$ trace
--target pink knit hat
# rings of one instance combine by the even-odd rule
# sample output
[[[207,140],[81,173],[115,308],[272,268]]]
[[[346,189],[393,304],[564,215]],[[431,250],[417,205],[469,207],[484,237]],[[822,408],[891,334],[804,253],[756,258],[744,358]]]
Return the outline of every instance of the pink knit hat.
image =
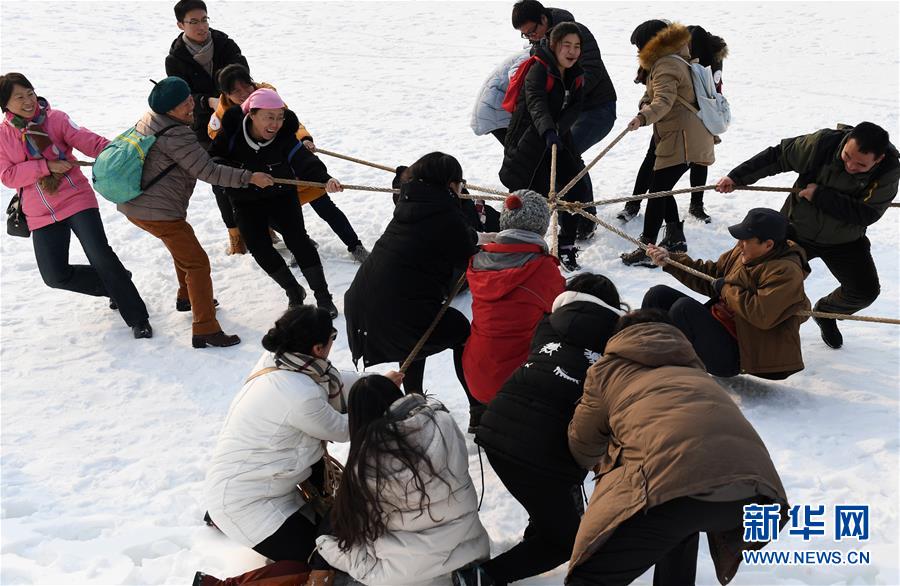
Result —
[[[256,108],[265,109],[276,109],[285,107],[285,104],[280,96],[272,89],[261,88],[254,91],[241,105],[242,110],[245,114],[249,113],[250,109]]]

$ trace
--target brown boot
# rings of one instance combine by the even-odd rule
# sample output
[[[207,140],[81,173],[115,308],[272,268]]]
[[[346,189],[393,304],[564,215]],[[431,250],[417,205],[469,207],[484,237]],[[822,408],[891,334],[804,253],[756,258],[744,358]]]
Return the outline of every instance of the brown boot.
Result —
[[[309,575],[308,579],[304,586],[333,586],[335,579],[335,570],[312,570]]]
[[[228,255],[241,254],[247,253],[247,249],[245,245],[240,232],[238,228],[228,228],[229,242],[226,252]]]

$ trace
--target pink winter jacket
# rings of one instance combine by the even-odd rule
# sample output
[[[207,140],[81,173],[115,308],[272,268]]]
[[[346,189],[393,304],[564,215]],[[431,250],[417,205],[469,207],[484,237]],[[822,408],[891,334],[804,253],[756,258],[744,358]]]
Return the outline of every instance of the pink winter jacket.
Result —
[[[22,208],[27,218],[27,224],[32,231],[62,220],[84,210],[99,207],[96,197],[89,180],[82,172],[80,167],[74,167],[65,174],[55,194],[44,193],[37,183],[39,179],[50,174],[47,161],[58,158],[50,146],[44,153],[45,159],[29,159],[21,130],[12,125],[7,114],[0,126],[0,180],[5,186],[17,190],[22,189]],[[47,115],[43,126],[53,144],[63,151],[67,160],[73,160],[72,152],[73,148],[92,158],[96,157],[108,143],[107,139],[75,124],[65,112],[52,110],[42,98],[41,104],[46,106]]]

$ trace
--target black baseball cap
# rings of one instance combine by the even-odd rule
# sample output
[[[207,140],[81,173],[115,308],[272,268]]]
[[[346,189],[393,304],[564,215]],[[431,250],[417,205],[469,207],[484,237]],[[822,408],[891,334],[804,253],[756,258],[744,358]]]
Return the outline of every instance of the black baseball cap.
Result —
[[[787,218],[778,211],[767,208],[754,208],[749,211],[741,223],[731,226],[727,229],[733,237],[740,240],[750,239],[755,237],[762,241],[770,239],[777,243],[785,241],[787,236],[788,222]]]

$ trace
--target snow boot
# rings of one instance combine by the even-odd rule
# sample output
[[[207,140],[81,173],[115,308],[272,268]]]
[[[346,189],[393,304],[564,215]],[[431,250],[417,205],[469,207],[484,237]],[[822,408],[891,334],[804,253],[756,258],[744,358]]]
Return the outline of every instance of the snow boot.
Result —
[[[831,349],[838,349],[842,347],[843,341],[842,335],[837,325],[837,320],[833,319],[814,317],[814,321],[820,329],[822,339]],[[817,302],[812,311],[824,311],[819,308],[821,302]]]
[[[226,249],[226,255],[247,254],[247,249],[240,232],[236,226],[235,228],[228,228],[229,243]]]
[[[626,202],[626,203],[622,211],[617,215],[617,219],[624,223],[626,223],[638,215],[640,211],[640,200]]]
[[[306,291],[298,282],[293,274],[287,266],[283,266],[277,271],[269,275],[272,279],[284,289],[287,295],[289,302],[287,307],[291,308],[302,305],[306,295]]]
[[[688,249],[683,229],[684,221],[679,221],[674,223],[666,223],[665,230],[665,235],[659,246],[664,248],[671,253],[686,253]]]
[[[357,242],[349,251],[355,261],[361,264],[365,262],[368,257],[370,253],[361,242]]]
[[[333,320],[338,316],[338,311],[333,302],[332,296],[329,292],[322,265],[320,264],[304,268],[300,268],[314,294],[317,306],[328,311]]]
[[[576,271],[581,268],[577,261],[577,255],[578,249],[574,246],[567,246],[563,247],[560,247],[559,254],[559,261],[566,271]]]
[[[689,211],[690,215],[696,219],[702,222],[707,224],[711,223],[711,218],[705,211],[704,206],[701,199],[701,201],[697,203],[693,202],[690,204]]]
[[[643,266],[649,268],[658,268],[652,262],[650,258],[642,248],[638,247],[633,251],[629,253],[623,253],[620,257],[625,265],[632,266]],[[642,244],[653,244],[652,240],[641,235],[639,239]]]
[[[205,348],[209,346],[216,347],[227,347],[239,344],[241,340],[237,335],[229,335],[220,330],[210,334],[192,335],[192,346],[195,348]]]
[[[135,339],[152,338],[153,331],[151,326],[148,320],[143,320],[138,324],[132,327],[133,335]]]

